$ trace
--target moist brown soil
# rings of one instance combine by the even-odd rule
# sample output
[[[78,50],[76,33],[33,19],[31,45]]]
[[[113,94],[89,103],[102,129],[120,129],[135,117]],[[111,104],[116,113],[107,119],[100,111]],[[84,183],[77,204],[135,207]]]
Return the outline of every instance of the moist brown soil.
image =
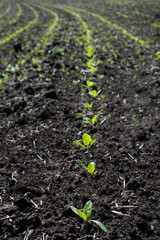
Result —
[[[52,3],[45,5],[59,15],[59,24],[52,42],[45,48],[43,53],[35,57],[42,61],[33,64],[31,58],[17,70],[12,71],[6,70],[10,63],[14,67],[20,56],[26,55],[35,45],[36,40],[44,30],[44,26],[40,24],[29,32],[11,40],[0,48],[4,61],[0,63],[1,77],[8,73],[8,79],[1,85],[0,98],[0,240],[50,240],[94,239],[153,240],[160,239],[159,223],[160,219],[159,211],[160,197],[159,188],[160,124],[159,108],[160,104],[160,83],[159,60],[155,60],[154,54],[158,49],[157,28],[152,28],[152,33],[148,35],[148,28],[144,29],[145,14],[149,14],[146,5],[134,5],[133,9],[144,13],[139,20],[133,12],[130,5],[103,4],[102,16],[108,15],[113,22],[131,31],[131,24],[135,24],[132,33],[142,39],[146,40],[146,36],[152,40],[149,47],[142,46],[117,30],[110,28],[102,22],[89,14],[79,13],[92,31],[92,43],[95,48],[96,60],[100,60],[96,72],[92,73],[84,65],[87,60],[84,41],[81,37],[84,32],[80,23],[74,16],[66,12],[53,8]],[[93,204],[92,218],[101,222],[105,225],[108,231],[104,232],[92,223],[85,224],[69,207],[74,206],[81,210],[89,199]],[[86,89],[81,90],[81,83],[85,84],[88,79],[95,81],[97,91],[101,88],[104,99],[99,96],[93,100]],[[73,141],[80,140],[85,131],[97,140],[90,149],[82,149],[75,145]],[[77,5],[73,2],[74,6],[88,9],[93,12],[100,13],[102,3],[94,1]],[[77,164],[76,159],[80,160],[86,165],[92,162],[96,163],[97,174],[92,176]],[[92,127],[83,122],[83,115],[92,118],[95,114],[99,114],[98,123]],[[150,9],[151,23],[157,22],[158,16],[156,11],[159,7],[153,5]],[[116,15],[117,11],[130,15],[131,20]],[[93,108],[90,112],[84,105],[84,103],[93,101]],[[43,22],[47,23],[51,16],[44,15]],[[82,44],[76,40],[81,38]],[[38,9],[40,15],[42,10]],[[141,20],[143,31],[141,31]],[[111,47],[107,48],[108,43]]]

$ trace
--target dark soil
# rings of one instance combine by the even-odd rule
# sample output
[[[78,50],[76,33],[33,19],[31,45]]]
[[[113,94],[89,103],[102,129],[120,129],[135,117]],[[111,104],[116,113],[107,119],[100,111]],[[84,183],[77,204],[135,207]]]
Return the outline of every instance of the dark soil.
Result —
[[[35,47],[37,41],[46,30],[44,26],[54,17],[41,9],[34,7],[42,17],[39,23],[26,32],[16,37],[0,47],[1,56],[0,65],[0,78],[6,80],[0,86],[0,240],[64,240],[80,239],[87,240],[112,240],[160,240],[160,216],[159,212],[160,202],[160,181],[159,177],[160,163],[160,116],[159,112],[160,100],[160,62],[154,55],[159,49],[158,28],[145,26],[146,13],[152,15],[146,24],[151,24],[160,21],[157,11],[160,5],[134,4],[120,5],[97,0],[89,2],[81,1],[78,5],[73,1],[68,1],[70,5],[86,9],[99,14],[122,27],[139,38],[151,42],[148,47],[143,46],[89,14],[77,11],[92,31],[92,44],[95,49],[95,55],[96,61],[100,60],[96,72],[90,73],[85,65],[87,60],[83,35],[84,31],[80,22],[71,14],[53,7],[53,2],[45,2],[45,6],[57,13],[59,17],[59,24],[55,31],[53,39],[42,52],[35,56],[31,56],[24,65],[15,68],[17,62]],[[108,231],[104,232],[92,223],[85,224],[69,207],[74,206],[81,210],[85,203],[90,200],[93,204],[92,218],[101,222],[105,225]],[[93,100],[93,108],[91,112],[83,105],[87,102],[92,102],[87,90],[82,91],[81,83],[85,84],[88,79],[95,81],[97,91],[101,88],[104,99],[99,96]],[[80,140],[85,131],[97,140],[90,149],[80,149],[73,141]],[[95,161],[98,173],[92,176],[77,164],[76,159],[81,160],[85,165]],[[92,118],[95,114],[99,115],[98,123],[92,127],[83,122],[83,115]],[[18,22],[15,26],[16,30],[33,18],[33,12],[29,17],[29,9],[24,16],[23,23]],[[5,36],[11,31],[11,26],[5,23],[5,34],[2,34],[1,39]],[[117,11],[130,16],[124,20]],[[132,9],[136,12],[144,12],[138,17],[133,13]],[[33,64],[32,57],[40,60]],[[24,12],[26,7],[21,4]],[[66,4],[67,0],[61,3]],[[15,15],[17,10],[15,6]],[[6,3],[3,8],[7,7]]]

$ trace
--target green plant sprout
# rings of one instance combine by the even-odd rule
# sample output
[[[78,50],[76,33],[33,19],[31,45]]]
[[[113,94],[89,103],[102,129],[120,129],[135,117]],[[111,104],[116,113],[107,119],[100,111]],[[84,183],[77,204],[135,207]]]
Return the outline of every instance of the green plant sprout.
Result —
[[[128,17],[130,16],[120,13],[122,12],[117,12],[117,15],[126,19],[130,18]]]
[[[83,211],[81,211],[73,206],[71,206],[72,211],[78,215],[80,217],[87,223],[92,222],[96,224],[105,232],[107,232],[107,230],[105,226],[100,222],[96,220],[92,220],[91,218],[92,208],[92,202],[90,199],[85,205],[83,209]]]
[[[94,58],[89,59],[86,63],[86,67],[87,66],[89,71],[93,73],[96,71],[94,60]]]
[[[95,143],[95,139],[92,139],[91,136],[86,133],[85,132],[82,136],[83,144],[78,141],[76,141],[73,143],[81,147],[82,148],[91,148],[91,146]]]
[[[89,95],[93,97],[94,98],[96,98],[101,91],[101,90],[98,91],[94,90],[90,90],[89,93]]]
[[[131,116],[131,119],[136,120],[136,115],[135,114]]]
[[[100,94],[100,96],[103,100],[104,99],[104,95]]]
[[[157,51],[154,55],[157,57],[155,58],[153,59],[156,60],[160,59],[160,51]]]
[[[86,84],[88,85],[82,84],[80,84],[84,87],[93,89],[92,88],[94,85],[95,87],[95,82],[91,81],[87,80],[89,81],[86,81]]]
[[[92,126],[96,125],[94,124],[97,123],[98,119],[98,115],[95,115],[91,120],[89,117],[85,117],[84,115],[83,120],[82,124],[83,123],[84,124],[90,124]]]
[[[93,57],[94,53],[94,47],[92,46],[87,46],[86,48],[87,54],[86,52],[86,56],[90,58]]]
[[[92,104],[87,103],[83,104],[86,106],[84,107],[87,107],[89,111],[92,111],[92,105],[94,104],[90,103]]]
[[[96,166],[97,165],[93,162],[89,163],[87,167],[79,160],[76,160],[78,164],[82,167],[87,171],[88,171],[88,174],[89,172],[92,176],[96,174],[97,172],[96,170],[95,172]]]
[[[95,125],[96,122],[97,124],[98,118],[98,114],[94,116],[91,120],[91,126]]]

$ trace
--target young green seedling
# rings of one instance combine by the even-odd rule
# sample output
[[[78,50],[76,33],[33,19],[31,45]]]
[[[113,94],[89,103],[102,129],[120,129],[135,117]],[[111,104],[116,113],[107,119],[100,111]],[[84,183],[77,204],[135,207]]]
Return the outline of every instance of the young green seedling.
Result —
[[[82,136],[83,144],[81,144],[81,143],[77,141],[73,142],[82,148],[91,148],[91,146],[95,143],[95,139],[92,139],[91,136],[86,133],[85,132]]]
[[[98,119],[98,115],[95,115],[91,120],[91,126],[95,125],[96,122],[97,124]]]
[[[83,211],[81,211],[73,206],[71,206],[72,211],[82,218],[86,223],[92,222],[97,224],[104,232],[107,232],[107,230],[105,226],[100,222],[96,220],[92,220],[91,218],[92,206],[92,202],[90,199],[85,205],[83,209]]]
[[[92,89],[92,88],[95,84],[95,82],[91,81],[87,80],[89,81],[86,81],[86,86],[85,84],[81,84],[82,86],[87,88]]]
[[[89,59],[86,63],[86,67],[87,66],[89,71],[92,73],[94,73],[96,70],[94,60],[94,58]]]
[[[92,46],[87,46],[86,49],[87,53],[86,54],[87,57],[91,58],[94,54],[94,47]]]
[[[96,169],[96,164],[94,162],[88,163],[90,164],[86,167],[80,160],[76,160],[78,164],[91,174],[92,176],[98,172],[94,170]]]
[[[85,115],[83,118],[83,122],[81,123],[86,124],[90,124],[92,126],[96,125],[94,124],[97,123],[98,119],[97,121],[98,117],[98,115],[95,115],[91,120],[89,117],[85,117]]]
[[[90,90],[89,93],[89,95],[93,97],[94,98],[96,98],[101,91],[100,89],[98,92],[95,90]]]
[[[136,120],[136,115],[135,114],[131,116],[131,119]]]
[[[93,111],[92,110],[93,103],[90,104],[88,103],[83,104],[88,108],[89,111]]]

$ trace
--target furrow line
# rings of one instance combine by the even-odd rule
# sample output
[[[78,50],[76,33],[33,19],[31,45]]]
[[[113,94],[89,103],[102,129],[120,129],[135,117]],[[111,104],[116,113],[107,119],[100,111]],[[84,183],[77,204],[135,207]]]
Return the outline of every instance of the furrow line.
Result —
[[[79,20],[81,23],[85,32],[86,37],[85,38],[86,43],[89,44],[91,43],[91,33],[89,29],[88,30],[88,26],[84,20],[83,22],[83,20],[79,14],[74,12],[75,11],[73,11],[67,8],[69,7],[67,6],[62,7],[64,6],[56,6],[54,5],[53,7],[69,13]]]
[[[74,7],[70,6],[67,6],[68,8],[76,10],[81,12],[88,13],[99,19],[101,21],[108,24],[109,27],[113,27],[118,30],[123,34],[128,37],[134,41],[138,43],[143,47],[149,48],[150,44],[150,43],[151,42],[140,39],[127,31],[127,30],[121,27],[116,24],[111,22],[112,21],[107,20],[98,14],[88,11],[87,10]],[[154,54],[156,57],[155,56],[154,60],[158,60],[160,59],[160,55],[159,53],[160,51],[159,50],[154,53]]]
[[[17,3],[16,5],[18,9],[18,11],[16,15],[13,19],[9,21],[9,24],[12,24],[18,21],[18,20],[22,14],[22,9],[20,5],[20,4]]]
[[[70,6],[67,6],[68,8],[76,10],[82,12],[90,14],[95,17],[99,19],[101,21],[105,23],[110,27],[113,27],[118,30],[126,36],[127,36],[134,41],[139,43],[142,46],[148,47],[149,45],[149,43],[148,42],[141,39],[140,39],[127,31],[127,30],[119,26],[115,23],[113,23],[110,21],[102,17],[101,15],[88,11],[87,10],[74,7]]]
[[[5,3],[0,3],[0,9],[4,4]]]
[[[8,6],[4,12],[0,15],[0,19],[1,19],[9,12],[11,8],[11,4],[8,4]]]
[[[0,45],[2,45],[9,41],[16,36],[24,31],[29,29],[30,28],[38,22],[38,17],[39,19],[37,11],[32,7],[29,5],[25,3],[22,4],[26,6],[34,13],[35,18],[33,19],[35,20],[30,21],[26,26],[22,27],[21,28],[17,30],[13,33],[7,36],[2,40],[0,40]]]
[[[50,13],[50,14],[54,16],[54,18],[53,22],[48,29],[43,35],[44,36],[41,36],[39,41],[34,49],[29,52],[23,59],[24,60],[19,60],[17,64],[18,65],[24,65],[26,62],[31,56],[32,55],[37,55],[35,54],[41,51],[39,50],[43,50],[49,43],[53,38],[53,33],[54,35],[53,31],[57,25],[59,20],[58,15],[53,11],[47,8],[39,6],[36,6],[36,7],[46,11]]]
[[[95,49],[92,43],[93,42],[92,37],[91,31],[89,29],[87,24],[78,13],[75,12],[68,8],[68,6],[61,6],[53,5],[53,7],[66,12],[72,15],[77,19],[79,20],[79,21],[82,25],[83,29],[85,33],[84,35],[85,47],[86,55],[88,59],[85,64],[87,68],[87,71],[91,72],[89,73],[94,73],[96,70],[96,66],[97,68],[98,63],[95,59]]]

